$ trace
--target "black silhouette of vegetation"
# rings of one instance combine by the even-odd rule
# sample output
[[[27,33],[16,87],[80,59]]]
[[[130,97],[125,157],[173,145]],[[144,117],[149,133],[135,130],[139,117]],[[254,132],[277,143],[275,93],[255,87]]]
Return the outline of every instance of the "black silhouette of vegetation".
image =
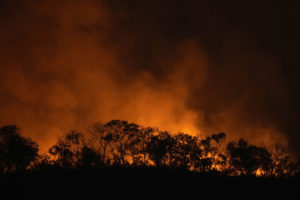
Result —
[[[107,190],[108,185],[114,184],[114,188],[118,188],[122,191],[128,191],[132,185],[140,190],[149,188],[149,182],[153,181],[159,186],[158,191],[166,186],[176,188],[175,183],[180,183],[181,188],[195,188],[189,181],[197,181],[210,190],[219,186],[227,189],[233,185],[241,190],[241,183],[247,181],[259,185],[262,181],[272,188],[282,188],[282,184],[289,180],[289,188],[297,183],[299,179],[300,166],[298,161],[289,157],[282,146],[278,145],[271,149],[255,146],[242,139],[237,142],[226,142],[226,133],[220,133],[205,137],[188,135],[183,133],[172,134],[166,131],[161,131],[157,128],[145,127],[119,120],[113,120],[105,124],[95,123],[86,134],[76,131],[72,131],[64,135],[45,153],[41,155],[38,154],[38,145],[30,139],[21,136],[16,126],[5,126],[0,129],[0,156],[1,184],[7,184],[13,177],[21,177],[18,181],[26,185],[29,179],[34,183],[46,181],[50,184],[60,185],[64,183],[72,184],[76,183],[86,189],[94,188],[98,184],[104,184]]]
[[[38,154],[38,145],[30,139],[22,137],[19,132],[19,129],[15,126],[5,126],[0,129],[0,171],[3,173],[10,173],[15,171],[24,170],[29,166],[29,164],[35,160]]]

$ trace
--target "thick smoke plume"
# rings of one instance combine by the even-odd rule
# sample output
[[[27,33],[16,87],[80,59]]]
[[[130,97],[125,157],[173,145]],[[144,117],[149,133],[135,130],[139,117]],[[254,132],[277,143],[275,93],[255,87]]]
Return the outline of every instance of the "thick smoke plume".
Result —
[[[283,22],[290,19],[290,15],[285,16],[280,27],[274,26],[280,10],[284,12],[293,13],[292,9],[276,5],[271,8],[264,4],[258,5],[251,3],[244,6],[234,2],[224,5],[216,5],[194,1],[188,3],[183,1],[148,1],[118,0],[114,1],[76,0],[51,1],[25,0],[23,1],[1,1],[0,6],[1,15],[0,24],[0,56],[1,60],[0,77],[0,125],[11,124],[18,124],[25,135],[31,137],[41,144],[41,149],[45,150],[52,145],[59,135],[74,128],[83,130],[96,121],[104,122],[114,119],[121,119],[135,122],[147,126],[154,126],[174,132],[183,131],[192,134],[209,134],[222,131],[226,132],[230,140],[242,137],[259,144],[268,145],[278,142],[291,144],[292,150],[296,150],[299,142],[297,114],[299,110],[295,75],[286,69],[299,65],[295,58],[285,51],[298,48],[280,41],[287,35],[283,29],[291,28]]]

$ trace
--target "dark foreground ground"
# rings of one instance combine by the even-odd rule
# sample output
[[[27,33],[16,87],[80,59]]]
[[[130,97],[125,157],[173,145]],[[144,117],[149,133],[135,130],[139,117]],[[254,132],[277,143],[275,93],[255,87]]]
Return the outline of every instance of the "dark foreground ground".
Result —
[[[178,170],[129,168],[111,168],[107,169],[85,169],[73,171],[62,169],[51,169],[7,175],[1,175],[0,180],[1,194],[7,194],[10,196],[26,197],[42,199],[49,198],[54,199],[61,198],[70,199],[74,197],[80,197],[84,199],[120,199],[124,198],[141,199],[156,199],[160,198],[167,199],[256,199],[269,199],[273,198],[292,199],[300,199],[300,178],[296,177],[285,179],[246,177],[230,177],[217,174],[196,174]]]

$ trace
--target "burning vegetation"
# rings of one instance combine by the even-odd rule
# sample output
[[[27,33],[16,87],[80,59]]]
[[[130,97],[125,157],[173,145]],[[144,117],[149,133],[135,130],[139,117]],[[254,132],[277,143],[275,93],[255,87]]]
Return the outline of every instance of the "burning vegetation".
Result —
[[[16,126],[5,126],[0,129],[0,158],[1,156],[0,168],[2,173],[9,173],[18,172],[24,170],[35,171],[60,168],[70,170],[91,169],[98,170],[116,167],[127,168],[153,168],[190,171],[194,173],[215,173],[228,176],[239,176],[243,175],[252,176],[277,177],[290,177],[300,173],[300,163],[296,159],[290,158],[282,146],[278,145],[270,149],[249,144],[246,140],[242,139],[236,142],[227,142],[225,133],[214,134],[210,136],[194,136],[183,133],[172,134],[166,131],[162,131],[156,128],[139,126],[137,124],[119,120],[113,120],[105,124],[96,123],[90,128],[86,134],[76,131],[72,131],[64,135],[44,154],[38,154],[38,145],[30,139],[21,136],[19,130]]]

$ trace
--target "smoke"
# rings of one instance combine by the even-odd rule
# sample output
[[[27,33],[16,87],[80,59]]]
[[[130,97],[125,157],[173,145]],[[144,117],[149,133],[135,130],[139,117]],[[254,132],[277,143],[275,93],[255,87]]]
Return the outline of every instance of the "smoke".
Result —
[[[18,124],[25,135],[31,137],[39,143],[43,152],[55,142],[59,135],[73,129],[86,130],[88,126],[97,121],[104,122],[114,119],[122,119],[148,126],[154,126],[174,132],[183,131],[192,134],[208,134],[225,131],[230,139],[244,138],[261,145],[269,145],[275,142],[290,143],[292,148],[296,150],[299,139],[296,116],[299,110],[294,92],[295,84],[291,84],[283,52],[273,48],[275,39],[282,39],[283,33],[272,34],[272,38],[268,38],[270,31],[264,25],[274,29],[273,23],[268,23],[268,16],[278,17],[274,10],[265,10],[252,4],[243,9],[235,2],[226,6],[191,1],[189,4],[178,1],[99,1],[95,0],[81,1],[49,1],[28,0],[1,2],[0,41],[1,64],[0,71],[0,125],[11,124]],[[258,16],[248,16],[255,8]],[[280,44],[282,49],[287,44]]]

